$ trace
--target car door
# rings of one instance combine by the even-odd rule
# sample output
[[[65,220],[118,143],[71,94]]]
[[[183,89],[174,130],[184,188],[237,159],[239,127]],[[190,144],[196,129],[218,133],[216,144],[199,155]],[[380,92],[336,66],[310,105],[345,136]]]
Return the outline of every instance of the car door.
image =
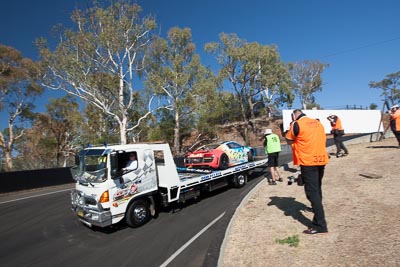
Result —
[[[229,156],[231,165],[237,165],[247,161],[247,159],[245,156],[246,153],[245,152],[243,146],[235,142],[230,142],[226,144],[229,147],[230,151]]]

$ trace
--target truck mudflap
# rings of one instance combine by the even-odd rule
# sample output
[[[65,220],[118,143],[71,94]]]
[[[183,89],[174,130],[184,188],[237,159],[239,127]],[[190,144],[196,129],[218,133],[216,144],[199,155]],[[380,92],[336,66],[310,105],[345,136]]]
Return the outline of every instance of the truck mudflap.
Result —
[[[86,196],[80,191],[73,189],[71,192],[71,201],[72,205],[71,208],[81,222],[90,227],[95,226],[104,227],[108,226],[112,224],[112,213],[108,210],[102,210],[101,205],[97,205],[97,202],[92,197]]]

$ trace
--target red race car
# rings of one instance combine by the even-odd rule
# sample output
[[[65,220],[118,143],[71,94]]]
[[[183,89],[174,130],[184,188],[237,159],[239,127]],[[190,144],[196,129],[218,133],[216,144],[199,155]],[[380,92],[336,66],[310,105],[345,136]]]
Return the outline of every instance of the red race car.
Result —
[[[233,166],[248,162],[253,161],[255,154],[255,150],[249,146],[245,146],[241,145],[236,142],[232,141],[226,141],[222,142],[214,143],[205,145],[194,151],[187,154],[185,158],[185,167],[190,168],[201,168],[224,169]]]

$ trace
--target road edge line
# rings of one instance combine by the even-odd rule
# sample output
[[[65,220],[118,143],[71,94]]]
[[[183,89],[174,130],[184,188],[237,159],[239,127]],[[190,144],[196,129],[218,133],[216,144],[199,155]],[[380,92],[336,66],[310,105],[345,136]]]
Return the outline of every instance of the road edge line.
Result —
[[[205,227],[188,241],[182,246],[174,253],[164,262],[159,266],[161,267],[165,267],[171,262],[185,249],[194,241],[207,230],[225,215],[225,212],[224,212],[220,215]]]

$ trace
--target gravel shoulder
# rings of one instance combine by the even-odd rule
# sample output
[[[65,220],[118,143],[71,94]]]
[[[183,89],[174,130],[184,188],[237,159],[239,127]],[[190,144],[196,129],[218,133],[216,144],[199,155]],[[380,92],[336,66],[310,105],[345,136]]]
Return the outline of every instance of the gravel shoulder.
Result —
[[[313,214],[304,210],[310,205],[305,196],[303,187],[287,184],[287,177],[294,174],[296,167],[291,165],[282,172],[284,182],[271,187],[265,179],[250,193],[238,208],[228,228],[221,252],[218,266],[224,267],[237,266],[376,266],[400,266],[400,193],[400,177],[399,150],[395,138],[388,138],[381,141],[347,145],[350,153],[347,157],[339,158],[332,157],[326,167],[323,183],[323,201],[329,230],[329,234],[324,236],[307,236],[301,233],[308,227]],[[278,243],[277,240],[282,240],[298,235],[299,242],[297,247]]]

